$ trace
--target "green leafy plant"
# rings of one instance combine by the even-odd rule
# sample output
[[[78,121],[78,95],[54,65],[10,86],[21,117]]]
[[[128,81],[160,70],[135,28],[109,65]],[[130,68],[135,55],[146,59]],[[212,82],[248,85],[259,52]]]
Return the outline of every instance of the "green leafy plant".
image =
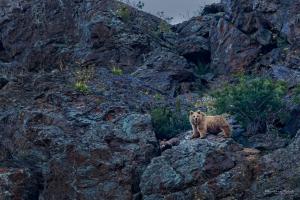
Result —
[[[79,68],[75,73],[75,81],[74,86],[76,90],[83,93],[87,93],[89,91],[87,83],[93,78],[94,74],[94,66],[90,66],[84,67],[85,66],[80,66],[80,70]]]
[[[119,7],[116,12],[117,16],[125,22],[128,22],[129,21],[131,17],[131,13],[128,7],[124,5],[123,5]]]
[[[180,105],[177,103],[175,110],[172,110],[168,108],[164,107],[156,108],[151,111],[152,122],[154,129],[155,132],[158,139],[169,139],[173,137],[174,137],[180,133],[189,129],[190,129],[190,125],[187,112],[183,112],[180,108]]]
[[[164,100],[164,96],[162,96],[162,95],[158,93],[154,95],[154,99],[157,101],[159,101]]]
[[[172,31],[171,28],[171,26],[166,22],[162,20],[159,24],[158,27],[156,35],[159,35],[161,33],[168,33]]]
[[[76,82],[75,85],[75,89],[80,92],[85,93],[87,93],[89,89],[88,90],[88,85],[86,83],[79,81],[80,82]]]
[[[118,75],[119,76],[123,74],[123,70],[121,68],[113,66],[115,67],[112,68],[112,72],[114,75]]]
[[[237,119],[247,130],[250,133],[266,132],[269,125],[274,124],[275,120],[281,119],[284,115],[285,105],[283,101],[283,97],[287,94],[287,87],[285,83],[279,81],[275,81],[269,78],[254,78],[242,76],[237,84],[233,85],[228,85],[213,94],[215,101],[214,105],[217,113],[228,113],[234,115]]]
[[[200,61],[196,66],[195,71],[196,75],[200,77],[210,72],[210,70],[209,65],[201,63]]]

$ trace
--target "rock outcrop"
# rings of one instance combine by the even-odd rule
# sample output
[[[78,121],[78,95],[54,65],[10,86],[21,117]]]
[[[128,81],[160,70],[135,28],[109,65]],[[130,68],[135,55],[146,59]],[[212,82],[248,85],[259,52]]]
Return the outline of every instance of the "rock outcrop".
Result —
[[[260,166],[262,166],[261,173],[256,179],[251,188],[249,193],[245,199],[267,199],[265,200],[274,199],[300,199],[300,175],[299,177],[300,169],[299,155],[300,145],[300,134],[299,130],[293,141],[285,148],[279,149],[273,152],[262,157],[260,161]]]
[[[257,163],[259,155],[259,151],[252,149],[245,149],[236,143],[231,139],[225,139],[219,136],[210,136],[205,140],[196,139],[192,140],[188,137],[182,139],[179,145],[167,150],[163,152],[161,156],[154,158],[147,167],[142,176],[140,186],[144,199],[221,199],[229,196],[233,198],[241,198],[250,185],[256,174]]]

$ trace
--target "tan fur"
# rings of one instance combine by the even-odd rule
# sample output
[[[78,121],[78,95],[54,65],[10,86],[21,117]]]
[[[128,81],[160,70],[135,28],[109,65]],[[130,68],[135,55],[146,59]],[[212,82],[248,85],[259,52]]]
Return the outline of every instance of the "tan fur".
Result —
[[[230,137],[231,133],[230,125],[229,124],[226,119],[222,116],[206,116],[204,112],[199,111],[195,112],[191,111],[189,117],[189,119],[193,129],[193,133],[192,138],[198,138],[196,137],[205,138],[208,132],[213,133],[218,133],[222,131],[223,132],[225,137]]]

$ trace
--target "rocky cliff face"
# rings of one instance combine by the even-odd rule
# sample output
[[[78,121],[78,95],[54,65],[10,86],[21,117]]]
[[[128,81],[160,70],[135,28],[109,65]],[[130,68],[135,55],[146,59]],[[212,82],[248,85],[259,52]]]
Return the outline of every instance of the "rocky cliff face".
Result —
[[[274,78],[287,81],[291,87],[300,82],[299,34],[300,22],[298,14],[300,4],[297,0],[284,2],[272,0],[248,1],[226,0],[206,8],[201,16],[172,27],[160,19],[112,0],[87,1],[77,0],[48,0],[42,1],[2,0],[0,7],[0,199],[87,199],[96,199],[300,199],[299,145],[299,109],[293,109],[293,118],[284,129],[295,137],[291,140],[263,136],[249,138],[252,147],[270,150],[261,152],[253,148],[247,148],[232,139],[224,139],[218,136],[211,136],[203,140],[190,140],[187,133],[182,133],[176,146],[162,152],[152,127],[149,112],[152,107],[172,105],[179,99],[183,99],[182,107],[190,105],[200,96],[195,91],[200,84],[204,87],[222,84],[222,78],[241,71],[250,71],[271,74]],[[195,72],[196,65],[205,66],[216,73],[200,78]],[[87,84],[87,91],[78,90],[74,86],[79,80]]]

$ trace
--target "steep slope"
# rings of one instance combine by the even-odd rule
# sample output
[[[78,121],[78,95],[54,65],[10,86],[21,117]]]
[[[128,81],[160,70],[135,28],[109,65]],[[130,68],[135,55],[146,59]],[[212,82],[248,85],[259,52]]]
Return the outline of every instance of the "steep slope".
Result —
[[[270,149],[281,148],[263,155],[257,150],[245,148],[232,139],[224,139],[218,136],[212,136],[202,140],[190,140],[184,132],[179,137],[180,142],[177,146],[162,152],[152,126],[149,111],[157,106],[174,107],[179,100],[184,110],[194,105],[200,95],[197,91],[199,84],[203,87],[221,85],[223,78],[230,79],[230,75],[242,71],[271,74],[275,78],[289,82],[291,88],[300,81],[299,76],[298,10],[299,1],[244,1],[226,0],[206,8],[203,15],[173,27],[160,19],[116,1],[108,0],[91,1],[73,0],[48,0],[42,1],[2,0],[0,7],[0,199],[175,199],[258,199],[299,198],[298,172],[299,160],[297,156],[299,137],[296,133],[299,128],[299,111],[294,110],[292,119],[286,127],[291,135],[296,135],[292,141],[286,140],[275,147],[276,139],[272,140]],[[197,67],[205,66],[215,73],[200,77],[195,71]],[[261,140],[265,143],[266,136],[262,136]],[[277,184],[284,185],[280,189]],[[282,179],[290,180],[283,183]]]

